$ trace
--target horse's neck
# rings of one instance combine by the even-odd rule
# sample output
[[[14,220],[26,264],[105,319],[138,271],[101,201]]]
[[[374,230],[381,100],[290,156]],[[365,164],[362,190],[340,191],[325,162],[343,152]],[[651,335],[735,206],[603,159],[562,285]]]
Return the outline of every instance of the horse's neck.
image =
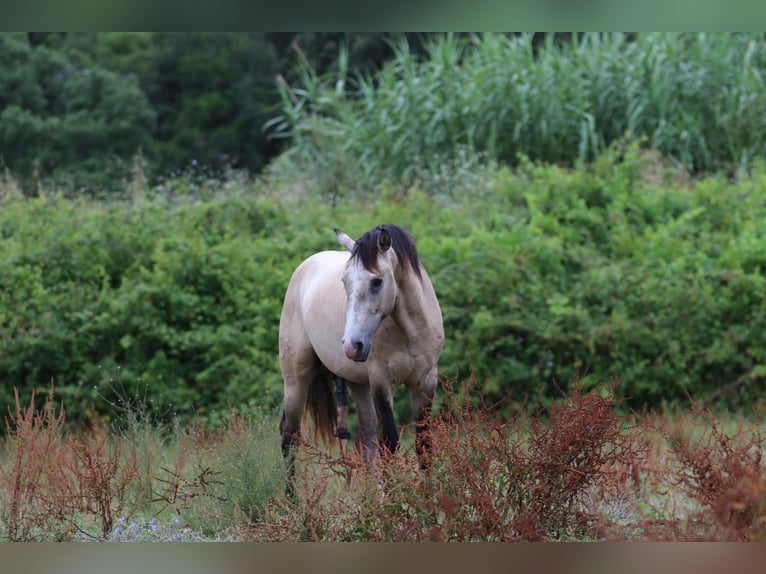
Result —
[[[438,304],[429,281],[425,272],[422,281],[412,273],[407,273],[399,282],[399,290],[397,302],[391,317],[404,332],[408,340],[412,341],[429,337],[433,331],[432,324],[435,320],[434,311],[438,312]]]

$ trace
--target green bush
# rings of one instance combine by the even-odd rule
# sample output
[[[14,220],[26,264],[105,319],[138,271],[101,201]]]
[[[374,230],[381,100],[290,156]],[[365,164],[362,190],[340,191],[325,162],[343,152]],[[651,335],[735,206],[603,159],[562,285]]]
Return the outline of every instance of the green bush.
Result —
[[[145,384],[161,408],[187,415],[197,408],[205,416],[213,409],[255,401],[275,404],[278,390],[276,356],[267,351],[276,345],[276,333],[271,326],[278,321],[283,287],[291,270],[273,265],[270,247],[272,226],[279,225],[280,214],[266,202],[255,202],[232,196],[221,202],[166,204],[161,201],[103,204],[55,199],[20,200],[7,204],[2,212],[3,257],[2,270],[2,346],[0,369],[12,384],[5,388],[47,385],[53,378],[73,417],[83,417],[99,394],[109,398],[116,384],[132,389]]]
[[[71,419],[81,420],[94,410],[107,412],[114,393],[146,395],[160,417],[197,415],[214,423],[231,407],[244,410],[277,408],[282,399],[277,357],[277,330],[285,287],[296,264],[315,251],[337,248],[333,226],[356,236],[379,222],[396,222],[412,231],[441,301],[447,337],[440,374],[459,381],[474,373],[491,399],[511,394],[513,401],[545,405],[579,375],[587,383],[613,381],[627,405],[655,407],[685,401],[688,394],[724,405],[749,404],[760,399],[766,368],[764,272],[766,257],[761,223],[766,215],[766,169],[760,166],[737,182],[715,177],[684,184],[656,183],[665,165],[633,146],[608,151],[590,166],[572,170],[522,161],[517,171],[483,172],[480,189],[440,199],[413,189],[404,195],[382,185],[375,196],[353,197],[332,205],[315,200],[317,189],[269,196],[237,183],[213,194],[182,181],[168,182],[169,195],[110,203],[56,198],[6,199],[0,212],[0,379],[5,382],[0,400],[11,405],[13,387],[47,389],[52,379]],[[406,421],[406,396],[402,393],[398,410]]]
[[[574,171],[524,164],[519,176],[503,170],[496,179],[498,205],[488,206],[483,225],[471,220],[479,228],[464,237],[444,233],[444,243],[428,257],[444,308],[449,341],[442,366],[465,365],[486,381],[491,397],[511,391],[516,399],[546,400],[579,375],[587,381],[614,381],[632,406],[683,402],[689,393],[699,399],[717,396],[723,404],[757,400],[763,387],[764,361],[762,323],[766,306],[763,288],[766,251],[758,227],[765,205],[766,191],[763,167],[751,177],[734,184],[722,178],[705,179],[691,188],[657,188],[639,179],[646,162],[633,147],[621,163],[614,163],[605,156],[591,169]],[[724,386],[735,393],[719,397]]]

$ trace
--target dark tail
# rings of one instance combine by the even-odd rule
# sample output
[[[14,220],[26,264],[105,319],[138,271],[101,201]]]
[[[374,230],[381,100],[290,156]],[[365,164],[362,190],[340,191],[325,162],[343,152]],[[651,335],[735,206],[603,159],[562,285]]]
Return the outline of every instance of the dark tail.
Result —
[[[308,391],[307,408],[315,424],[317,437],[329,445],[334,440],[336,429],[337,415],[335,397],[331,386],[334,379],[332,374],[323,365],[312,379]]]

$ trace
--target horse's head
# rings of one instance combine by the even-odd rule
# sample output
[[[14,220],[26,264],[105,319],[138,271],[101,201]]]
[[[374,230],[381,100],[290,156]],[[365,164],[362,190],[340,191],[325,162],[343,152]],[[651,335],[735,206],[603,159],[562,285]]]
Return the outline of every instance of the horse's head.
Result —
[[[400,263],[396,253],[397,244],[404,238],[411,241],[408,234],[396,226],[378,226],[355,241],[340,230],[335,230],[339,242],[352,253],[344,270],[343,281],[347,296],[347,303],[344,333],[342,343],[345,355],[352,360],[362,362],[367,360],[372,346],[372,340],[384,319],[392,313],[397,300],[398,288],[395,275],[396,266]],[[408,259],[405,264],[413,265]]]

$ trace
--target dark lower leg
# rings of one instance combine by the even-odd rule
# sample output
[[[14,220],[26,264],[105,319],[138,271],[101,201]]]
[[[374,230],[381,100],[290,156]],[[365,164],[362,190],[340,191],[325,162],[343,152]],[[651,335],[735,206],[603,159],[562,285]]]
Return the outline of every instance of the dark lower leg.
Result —
[[[286,478],[285,493],[290,499],[295,499],[295,452],[300,435],[300,431],[290,431],[287,424],[285,414],[283,413],[279,426],[281,438],[281,449],[286,468]]]
[[[399,436],[393,413],[392,405],[385,399],[376,397],[376,406],[381,427],[381,434],[380,443],[384,451],[390,453],[394,453],[397,449],[399,445]]]
[[[370,463],[377,456],[378,450],[377,430],[378,422],[374,401],[369,386],[348,382],[350,391],[352,392],[358,418],[359,428],[355,438],[355,444],[362,454],[365,461]]]
[[[339,439],[347,439],[351,437],[348,427],[347,417],[348,413],[348,384],[346,380],[340,377],[336,377],[336,399],[337,417],[336,434]]]

